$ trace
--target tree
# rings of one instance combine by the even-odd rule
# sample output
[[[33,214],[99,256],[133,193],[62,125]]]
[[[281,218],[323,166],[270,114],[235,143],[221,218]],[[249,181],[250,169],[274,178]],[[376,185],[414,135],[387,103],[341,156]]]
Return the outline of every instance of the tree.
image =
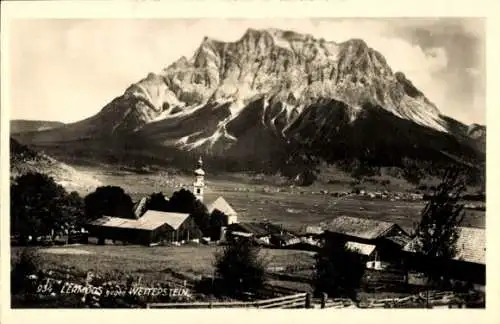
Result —
[[[64,188],[55,182],[53,178],[41,173],[28,173],[15,179],[11,186],[11,233],[22,236],[20,237],[47,235],[53,230],[69,226],[77,220],[81,214],[81,199],[76,192],[68,194]]]
[[[360,285],[364,272],[366,263],[363,256],[355,251],[348,249],[345,245],[345,241],[339,240],[327,240],[325,244],[316,255],[315,271],[313,280],[316,294],[325,293],[335,297],[347,297],[356,299],[357,294],[356,292]]]
[[[147,200],[145,210],[168,211],[169,205],[168,206],[168,201],[165,197],[161,192],[157,192],[159,193],[154,193],[149,196]]]
[[[215,263],[216,272],[219,277],[219,283],[222,291],[229,296],[240,297],[245,293],[255,293],[262,288],[265,282],[265,267],[264,262],[259,256],[260,248],[247,240],[239,240],[223,248],[222,252],[216,254],[216,265]]]
[[[94,192],[86,196],[84,200],[85,207],[84,208],[84,212],[86,220],[95,220],[105,215],[110,216],[132,219],[135,218],[132,199],[123,189],[117,186],[102,186],[97,188]]]
[[[172,196],[168,202],[167,211],[172,212],[183,213],[187,213],[191,215],[199,228],[203,233],[205,235],[210,235],[210,224],[209,215],[208,211],[206,207],[201,201],[197,199],[191,191],[185,189],[181,189],[181,190],[174,192]]]
[[[221,227],[227,226],[228,224],[228,216],[222,212],[216,209],[211,213],[211,214],[209,218],[210,222],[211,241],[212,240],[216,241],[220,240],[221,232]]]
[[[430,172],[430,167],[426,167],[424,162],[419,162],[406,157],[402,158],[402,174],[405,179],[411,184],[418,185],[424,177],[424,170],[427,170],[427,172]]]
[[[62,211],[66,214],[65,218],[72,221],[77,226],[83,226],[85,221],[84,216],[84,201],[76,191],[74,191],[67,195],[65,200],[66,202],[65,204],[66,208]]]
[[[466,188],[463,175],[459,169],[454,168],[448,170],[445,174],[442,182],[438,186],[421,213],[421,220],[416,226],[415,230],[416,242],[415,247],[415,252],[420,253],[429,259],[439,259],[443,260],[452,259],[456,254],[456,242],[458,238],[458,234],[457,229],[460,225],[464,217],[463,206],[460,202],[462,195]],[[440,282],[443,275],[436,267],[427,267],[426,271],[430,281],[435,283]]]

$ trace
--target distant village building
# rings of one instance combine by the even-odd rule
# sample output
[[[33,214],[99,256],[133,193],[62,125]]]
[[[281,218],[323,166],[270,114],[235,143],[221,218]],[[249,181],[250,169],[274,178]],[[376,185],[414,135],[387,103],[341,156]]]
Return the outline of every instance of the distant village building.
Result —
[[[260,223],[244,223],[234,223],[227,226],[226,232],[225,236],[228,241],[235,240],[246,239],[250,239],[255,242],[264,245],[270,245],[271,234],[278,232],[278,233],[282,230],[277,226],[272,224]]]
[[[192,218],[189,214],[165,212],[148,210],[144,215],[137,219],[129,219],[105,216],[91,222],[86,226],[89,232],[89,236],[98,238],[102,245],[106,239],[110,240],[119,241],[135,244],[150,245],[162,242],[174,242],[187,241],[201,237],[201,232]]]
[[[269,246],[271,245],[277,247],[290,247],[300,243],[300,238],[296,235],[288,231],[284,230],[282,226],[270,223],[244,222],[246,223],[235,223],[228,225],[225,236],[228,241],[243,239],[249,239],[260,245]]]
[[[408,233],[395,223],[370,219],[345,216],[334,218],[331,222],[324,224],[324,239],[334,243],[344,244],[349,248],[363,255],[367,258],[367,267],[377,270],[381,270],[392,264],[399,264],[401,261],[402,249],[411,239]]]
[[[203,162],[201,157],[200,157],[197,163],[197,167],[194,172],[195,176],[195,180],[193,184],[193,192],[195,196],[199,201],[203,202],[204,196],[205,183],[204,180],[205,172],[203,169]]]
[[[486,253],[485,230],[480,228],[460,227],[457,229],[458,238],[455,246],[456,250],[456,256],[450,260],[429,258],[425,257],[417,252],[419,243],[417,238],[413,239],[404,247],[404,251],[407,253],[405,258],[408,267],[417,270],[425,270],[425,267],[431,267],[435,271],[437,270],[446,275],[457,280],[461,280],[481,285],[485,285],[486,267]]]
[[[317,251],[321,246],[324,231],[321,226],[313,226],[307,225],[300,228],[296,234],[300,241],[299,244],[294,245],[294,248],[304,250],[308,250]]]

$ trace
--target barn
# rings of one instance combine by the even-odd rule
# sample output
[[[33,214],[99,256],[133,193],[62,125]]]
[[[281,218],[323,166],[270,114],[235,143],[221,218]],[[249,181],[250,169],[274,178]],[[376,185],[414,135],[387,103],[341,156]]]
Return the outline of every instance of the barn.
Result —
[[[424,271],[426,267],[432,267],[433,270],[438,270],[452,278],[480,285],[485,285],[486,269],[486,253],[485,230],[480,228],[460,227],[457,230],[458,237],[456,243],[456,255],[451,259],[433,259],[425,257],[418,253],[418,239],[415,238],[404,247],[406,263],[409,269]]]
[[[150,245],[162,242],[175,242],[186,241],[201,237],[201,232],[192,218],[189,214],[165,212],[148,210],[143,216],[137,219],[129,219],[105,216],[91,222],[86,226],[90,236],[98,238],[101,245],[107,239],[125,242],[133,244]]]
[[[365,256],[367,260],[367,267],[378,270],[386,268],[389,266],[399,266],[403,248],[411,239],[408,233],[395,223],[371,219],[346,216],[341,216],[321,225],[324,230],[324,239],[337,244],[345,244],[347,248],[355,251]]]

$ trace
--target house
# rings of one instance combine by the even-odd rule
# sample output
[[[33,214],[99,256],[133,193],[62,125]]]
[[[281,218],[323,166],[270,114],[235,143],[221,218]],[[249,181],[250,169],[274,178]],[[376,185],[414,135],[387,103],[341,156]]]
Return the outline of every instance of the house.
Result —
[[[228,225],[225,230],[226,234],[225,235],[227,240],[236,239],[234,238],[243,237],[248,238],[259,244],[264,245],[271,245],[272,237],[275,237],[275,241],[277,235],[283,235],[285,232],[281,226],[270,223],[245,222],[243,223],[235,223]]]
[[[367,260],[367,267],[378,270],[383,269],[389,266],[397,266],[400,262],[403,248],[410,240],[410,236],[401,227],[394,223],[390,222],[371,219],[346,216],[341,216],[321,225],[324,230],[324,239],[337,244],[345,244],[346,247],[365,256]]]
[[[90,236],[97,237],[102,244],[106,238],[108,239],[136,244],[149,245],[163,241],[174,242],[185,241],[201,237],[201,233],[194,220],[189,214],[165,212],[148,210],[143,216],[137,219],[129,219],[105,216],[91,222],[86,226]]]
[[[324,229],[320,226],[306,226],[300,231],[299,236],[303,237],[310,238],[314,239],[319,237],[320,236],[324,233]]]
[[[299,238],[300,242],[299,244],[295,244],[294,247],[296,249],[314,251],[318,250],[321,245],[321,241],[324,231],[321,226],[312,226],[308,225],[303,227],[297,232],[296,236]]]
[[[227,223],[228,225],[239,222],[238,221],[238,217],[237,213],[231,206],[224,198],[220,196],[214,201],[207,206],[208,211],[210,214],[214,211],[217,210],[223,213],[227,216]]]
[[[281,232],[283,233],[279,233],[271,234],[270,241],[270,243],[274,246],[282,248],[286,247],[289,248],[298,246],[301,242],[300,238],[288,232]]]
[[[456,253],[452,259],[442,259],[425,257],[418,252],[419,240],[416,238],[407,243],[403,250],[406,254],[405,261],[409,269],[420,270],[424,270],[428,267],[432,267],[433,270],[438,270],[452,278],[481,285],[485,285],[486,265],[486,253],[485,230],[480,228],[460,227],[457,230],[458,237],[455,245]]]

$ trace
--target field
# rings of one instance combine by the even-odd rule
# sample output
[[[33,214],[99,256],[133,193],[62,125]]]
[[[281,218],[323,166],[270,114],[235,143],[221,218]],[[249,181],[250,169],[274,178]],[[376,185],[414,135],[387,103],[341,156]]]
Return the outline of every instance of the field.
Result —
[[[404,228],[409,229],[419,220],[419,214],[426,203],[422,201],[396,201],[348,197],[338,198],[321,192],[335,192],[350,191],[349,179],[342,174],[338,175],[338,181],[333,184],[318,183],[310,187],[294,187],[283,185],[277,185],[279,179],[266,178],[262,179],[239,174],[225,175],[212,175],[208,174],[206,178],[207,187],[205,193],[205,204],[213,201],[219,196],[223,196],[233,207],[238,213],[238,221],[257,221],[268,220],[296,230],[306,225],[315,225],[322,221],[327,220],[339,215],[355,216],[396,222]],[[88,169],[83,171],[95,176],[105,184],[121,186],[135,201],[154,192],[163,192],[167,197],[183,186],[189,188],[192,182],[191,176],[162,173],[139,174],[104,170]],[[466,215],[462,225],[485,228],[485,213],[481,211],[466,210]],[[396,190],[410,190],[401,182],[401,187],[392,188]],[[384,188],[371,188],[379,190]]]
[[[69,269],[71,273],[83,275],[87,270],[117,278],[124,278],[128,276],[142,277],[142,282],[149,283],[157,282],[166,279],[170,279],[173,274],[180,274],[190,278],[198,278],[213,275],[215,256],[221,247],[204,245],[173,247],[114,246],[82,245],[60,247],[40,248],[39,253],[42,267],[46,269]],[[261,249],[261,256],[267,267],[294,265],[312,265],[314,261],[313,253],[304,251],[269,249]],[[11,252],[11,259],[14,263],[22,248],[12,247]]]

